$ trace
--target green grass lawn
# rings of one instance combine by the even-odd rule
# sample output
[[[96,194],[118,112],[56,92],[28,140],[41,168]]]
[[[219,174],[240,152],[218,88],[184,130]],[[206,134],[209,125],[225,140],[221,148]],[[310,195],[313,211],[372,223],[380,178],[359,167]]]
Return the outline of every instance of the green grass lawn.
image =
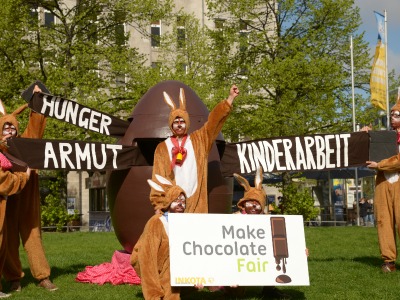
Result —
[[[309,266],[310,286],[295,286],[279,287],[279,289],[289,295],[294,299],[314,299],[318,300],[345,299],[379,299],[383,300],[400,299],[400,271],[389,274],[383,274],[380,270],[381,261],[378,249],[376,227],[305,227],[306,242],[310,253],[309,260]],[[113,233],[105,232],[72,232],[70,233],[43,233],[43,239],[48,259],[52,269],[52,279],[60,289],[52,293],[36,287],[36,283],[31,276],[24,251],[21,248],[21,255],[25,276],[22,282],[22,292],[13,294],[9,299],[94,299],[98,300],[109,299],[142,299],[140,286],[133,286],[125,285],[113,286],[109,284],[99,285],[74,282],[77,273],[84,270],[86,266],[92,266],[111,261],[114,251],[123,249]],[[183,298],[192,299],[228,299],[222,293],[202,291]],[[263,299],[257,296],[258,289],[248,289],[243,299]],[[3,281],[3,291],[8,292],[8,285]]]

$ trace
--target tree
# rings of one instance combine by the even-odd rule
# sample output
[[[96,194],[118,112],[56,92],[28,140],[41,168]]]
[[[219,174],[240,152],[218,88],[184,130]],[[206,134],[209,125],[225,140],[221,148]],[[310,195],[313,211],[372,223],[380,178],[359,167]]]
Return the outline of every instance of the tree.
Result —
[[[237,109],[234,117],[230,118],[224,132],[234,140],[240,137],[261,138],[278,136],[301,135],[316,133],[352,131],[352,113],[350,53],[350,34],[353,38],[356,88],[365,88],[369,80],[369,72],[370,68],[367,47],[362,34],[357,36],[356,31],[360,23],[358,8],[354,7],[353,1],[341,0],[284,0],[280,1],[262,0],[247,1],[241,0],[208,0],[207,4],[211,12],[209,16],[216,18],[222,15],[230,15],[224,21],[223,31],[225,35],[223,39],[237,43],[227,42],[224,46],[235,45],[224,52],[231,56],[224,66],[218,65],[223,71],[216,71],[226,79],[227,70],[235,70],[235,79],[241,81],[242,93],[241,102],[246,104]],[[357,115],[361,114],[366,104],[361,96],[357,96]]]
[[[65,1],[33,0],[28,1],[18,0],[3,0],[3,17],[0,23],[0,74],[3,80],[0,84],[0,97],[10,101],[6,104],[12,107],[15,100],[21,102],[18,96],[20,91],[36,79],[42,80],[53,94],[62,96],[116,116],[126,117],[136,102],[154,82],[148,67],[144,67],[146,58],[128,44],[129,34],[124,28],[131,27],[144,33],[152,18],[163,18],[170,14],[171,8],[169,0],[163,1],[148,0],[142,1],[115,0]],[[64,138],[85,140],[94,136],[99,141],[105,137],[95,135],[91,132],[83,132],[70,125],[49,119],[46,131],[46,138],[58,138],[62,131]]]
[[[200,25],[200,20],[193,15],[179,11],[176,12],[168,25],[170,30],[164,33],[160,42],[159,56],[161,63],[159,71],[160,80],[178,80],[183,82],[192,88],[208,107],[211,110],[215,104],[212,96],[214,91],[210,88],[215,77],[214,74],[215,67],[214,66],[215,60],[211,58],[213,53],[211,46],[212,41],[210,35],[211,29]]]
[[[274,212],[279,214],[296,215],[302,215],[305,221],[309,221],[315,218],[319,213],[319,209],[314,207],[314,200],[311,193],[308,189],[302,189],[299,185],[292,182],[282,190],[282,198],[278,207],[274,207]]]
[[[232,115],[223,128],[224,135],[234,141],[241,139],[252,139],[285,136],[348,132],[352,130],[352,97],[350,35],[353,37],[354,72],[356,93],[355,97],[357,121],[363,123],[371,117],[377,115],[377,109],[368,109],[370,100],[363,97],[363,91],[369,91],[370,58],[367,45],[362,34],[356,33],[361,21],[358,8],[354,6],[354,1],[342,0],[229,0],[208,0],[207,4],[210,11],[210,17],[223,21],[220,31],[213,34],[214,48],[218,52],[212,57],[218,57],[218,61],[214,63],[217,69],[215,82],[219,85],[225,81],[233,80],[240,85],[241,96]],[[315,217],[314,201],[308,191],[301,191],[292,181],[292,174],[282,173],[282,192],[288,207],[285,213],[304,215],[306,220]]]
[[[153,18],[157,19],[168,18],[172,8],[170,0],[97,0],[77,1],[39,0],[3,0],[2,5],[2,16],[0,23],[0,98],[5,100],[9,113],[24,102],[18,94],[36,79],[42,80],[53,94],[74,100],[84,105],[125,119],[140,98],[157,80],[150,68],[145,66],[146,58],[139,53],[138,49],[129,45],[129,31],[125,28],[131,28],[147,35],[147,29]],[[58,181],[48,186],[52,191],[43,204],[42,221],[44,226],[55,225],[59,231],[68,219],[65,202],[66,193],[57,193],[63,189]],[[44,138],[72,140],[90,140],[112,142],[110,138],[88,131],[82,130],[72,125],[48,118]],[[25,123],[28,119],[27,114],[20,117],[22,131]],[[61,172],[59,179],[65,179],[65,173]]]

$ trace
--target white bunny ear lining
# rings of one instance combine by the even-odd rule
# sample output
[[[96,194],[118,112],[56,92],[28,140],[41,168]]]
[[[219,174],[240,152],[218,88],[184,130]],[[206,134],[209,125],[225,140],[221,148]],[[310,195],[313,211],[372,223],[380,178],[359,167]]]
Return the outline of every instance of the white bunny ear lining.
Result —
[[[157,174],[155,174],[155,176],[157,180],[160,184],[157,183],[150,179],[147,180],[147,181],[150,186],[151,187],[157,191],[162,192],[166,192],[164,188],[160,185],[166,185],[173,186],[172,182],[165,178]]]
[[[156,174],[155,175],[156,179],[162,184],[171,185],[173,185],[172,182],[165,178],[160,175]]]
[[[254,187],[257,189],[261,190],[262,187],[263,175],[262,167],[261,166],[257,166],[256,173],[255,172]],[[246,191],[250,189],[250,185],[247,179],[236,173],[233,174],[233,175],[238,182],[238,183],[244,187]]]
[[[165,190],[159,185],[155,182],[150,179],[147,180],[147,181],[151,188],[152,187],[154,189],[159,192],[165,192]]]
[[[262,167],[260,166],[258,166],[256,171],[255,178],[255,186],[257,189],[261,189],[262,185],[263,178],[263,174]]]
[[[183,88],[180,88],[179,99],[179,108],[185,110],[186,110],[186,100],[184,90]],[[175,104],[172,100],[168,93],[164,91],[164,93],[163,91],[164,100],[171,109],[171,110],[175,110],[176,108]]]
[[[175,104],[167,93],[165,91],[163,92],[164,100],[166,103],[171,109],[172,110],[176,109],[175,108]]]
[[[186,100],[184,90],[183,88],[180,88],[180,93],[179,97],[180,103],[180,108],[184,110],[186,110]]]
[[[6,110],[4,105],[1,99],[0,101],[0,112],[2,115],[6,115]]]

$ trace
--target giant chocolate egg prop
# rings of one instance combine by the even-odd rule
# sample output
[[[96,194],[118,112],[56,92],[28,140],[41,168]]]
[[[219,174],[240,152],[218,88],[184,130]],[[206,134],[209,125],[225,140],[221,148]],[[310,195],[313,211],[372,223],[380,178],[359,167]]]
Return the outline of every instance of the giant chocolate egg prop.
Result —
[[[206,106],[191,88],[179,81],[164,81],[154,86],[143,96],[135,107],[130,117],[131,122],[124,136],[118,143],[125,145],[137,145],[148,162],[148,166],[135,166],[127,170],[112,171],[109,175],[107,185],[107,193],[113,226],[118,240],[126,251],[131,252],[142,231],[147,220],[155,213],[149,199],[150,189],[146,179],[151,179],[154,154],[157,144],[167,138],[171,133],[168,123],[170,109],[163,99],[163,91],[167,92],[178,108],[178,103],[180,88],[184,89],[186,100],[186,108],[190,117],[190,124],[189,133],[199,129],[207,120],[209,112]],[[223,137],[220,133],[210,153],[208,163],[208,177],[209,213],[230,213],[232,200],[232,190],[228,187],[228,183],[222,177],[220,169],[220,159],[217,145],[223,148]]]

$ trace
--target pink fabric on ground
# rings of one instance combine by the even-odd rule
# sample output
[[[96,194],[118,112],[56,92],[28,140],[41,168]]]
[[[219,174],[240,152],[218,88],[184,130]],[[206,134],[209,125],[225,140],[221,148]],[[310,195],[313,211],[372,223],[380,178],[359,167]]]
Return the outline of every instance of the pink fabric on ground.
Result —
[[[111,263],[103,263],[99,265],[95,266],[87,266],[84,271],[78,273],[75,279],[78,282],[89,283],[93,283],[97,284],[102,285],[106,283],[110,283],[114,285],[124,284],[128,284],[139,285],[141,282],[138,276],[130,263],[130,254],[125,251],[115,251],[113,255]]]

